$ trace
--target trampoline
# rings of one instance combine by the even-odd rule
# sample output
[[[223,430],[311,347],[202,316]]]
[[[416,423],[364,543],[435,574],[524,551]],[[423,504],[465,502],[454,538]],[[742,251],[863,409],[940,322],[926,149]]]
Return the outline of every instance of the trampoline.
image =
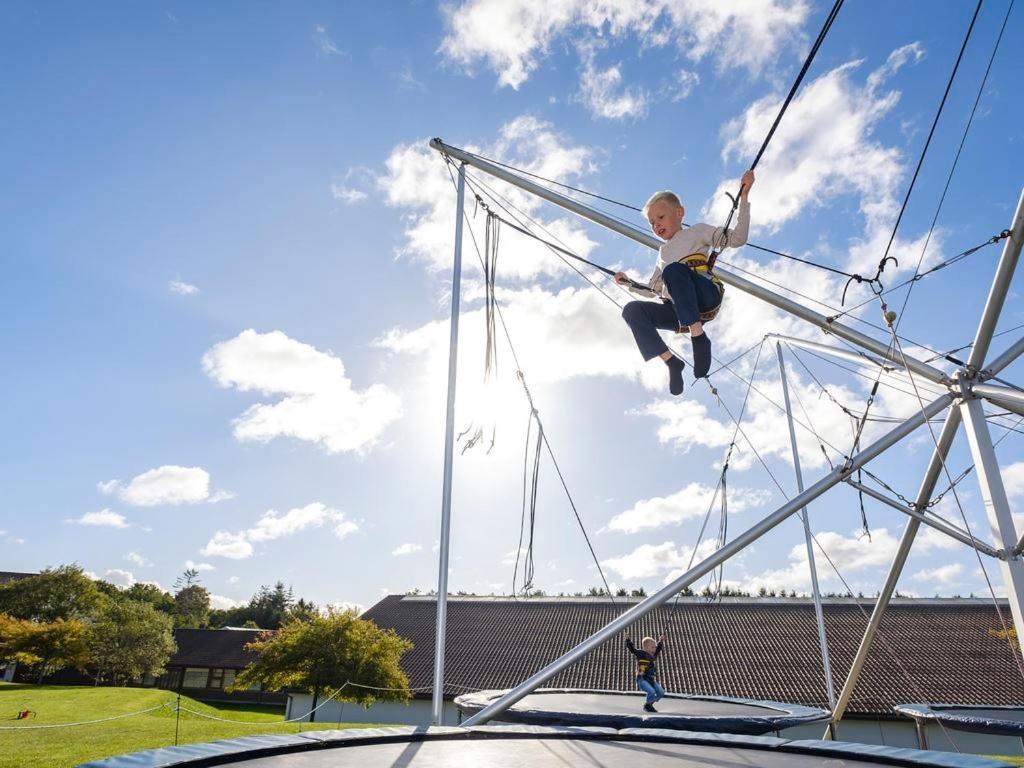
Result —
[[[647,713],[642,709],[645,698],[642,693],[601,690],[564,689],[540,689],[526,696],[495,719],[504,722],[556,726],[596,726],[614,728],[654,728],[755,735],[777,732],[789,727],[827,721],[831,717],[825,710],[777,702],[726,697],[668,694],[656,704],[657,713]],[[490,690],[459,696],[454,700],[461,713],[467,715],[474,714],[501,697],[506,691]]]
[[[985,759],[953,754],[837,742],[788,740],[769,737],[698,733],[652,729],[554,728],[531,726],[482,726],[470,728],[427,727],[308,732],[295,735],[271,735],[152,750],[83,764],[78,768],[175,768],[228,765],[245,768],[460,768],[530,766],[534,768],[564,768],[570,766],[612,768],[711,768],[715,766],[774,768],[875,768],[894,765],[909,768],[996,768],[1004,764]]]
[[[950,729],[995,735],[1012,736],[1021,737],[1024,742],[1024,707],[1018,706],[931,704],[901,704],[894,707],[894,711],[914,720],[921,749],[927,749],[926,726],[930,723],[935,723]]]

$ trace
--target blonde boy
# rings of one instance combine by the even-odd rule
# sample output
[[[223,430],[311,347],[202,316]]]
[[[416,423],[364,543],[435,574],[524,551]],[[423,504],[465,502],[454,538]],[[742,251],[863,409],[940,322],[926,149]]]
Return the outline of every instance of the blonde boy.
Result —
[[[708,374],[711,362],[711,342],[704,330],[701,318],[717,311],[722,299],[722,287],[708,272],[706,260],[710,251],[723,247],[739,247],[747,242],[750,212],[748,195],[755,179],[753,171],[749,170],[743,175],[735,229],[727,231],[700,222],[686,229],[682,227],[685,209],[677,195],[668,191],[658,192],[649,199],[643,210],[652,230],[663,241],[653,273],[646,286],[637,286],[622,272],[615,273],[617,283],[628,285],[630,291],[640,295],[660,298],[661,302],[631,301],[623,309],[622,316],[631,329],[639,349],[646,361],[658,356],[668,365],[670,393],[680,395],[684,390],[683,373],[686,363],[673,355],[658,333],[659,329],[690,333],[693,350],[694,376],[700,379]]]
[[[643,637],[641,644],[641,649],[637,649],[630,638],[625,639],[627,650],[637,658],[637,674],[636,681],[637,685],[646,695],[644,710],[648,712],[657,712],[653,704],[665,696],[665,692],[661,685],[656,681],[656,659],[663,649],[666,636],[662,635],[656,644],[652,637]]]

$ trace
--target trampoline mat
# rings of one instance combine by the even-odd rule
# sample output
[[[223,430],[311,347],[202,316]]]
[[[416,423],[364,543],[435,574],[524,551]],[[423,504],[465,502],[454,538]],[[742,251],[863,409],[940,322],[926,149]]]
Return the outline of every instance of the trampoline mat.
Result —
[[[614,694],[578,691],[529,694],[514,705],[516,709],[549,710],[560,712],[601,715],[641,715],[645,697],[641,694]],[[664,716],[703,717],[757,717],[783,714],[780,710],[769,707],[722,700],[666,696],[656,704],[657,714]]]
[[[798,725],[828,721],[829,714],[824,710],[783,703],[726,697],[669,694],[656,703],[656,713],[644,712],[645,696],[639,693],[577,689],[542,689],[529,694],[495,717],[494,721],[557,726],[589,726],[619,728],[665,728],[707,732],[758,735],[775,732]],[[500,698],[504,691],[482,691],[458,697],[455,702],[464,715],[475,714]]]
[[[311,752],[274,756],[231,763],[238,768],[366,768],[518,768],[525,765],[534,768],[599,768],[699,768],[744,768],[748,766],[764,768],[844,768],[882,768],[893,764],[845,757],[806,755],[751,749],[668,743],[618,742],[579,740],[500,739],[473,741],[434,741],[360,746],[353,749]]]

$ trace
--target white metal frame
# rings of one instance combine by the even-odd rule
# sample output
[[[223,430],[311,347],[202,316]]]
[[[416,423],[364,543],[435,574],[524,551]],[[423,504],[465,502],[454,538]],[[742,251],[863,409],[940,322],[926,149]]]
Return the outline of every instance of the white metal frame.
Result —
[[[761,299],[868,352],[860,362],[907,370],[908,374],[942,386],[946,392],[826,475],[652,595],[634,605],[597,632],[537,672],[462,724],[479,725],[498,715],[557,674],[715,568],[835,486],[852,480],[852,473],[905,438],[938,414],[948,411],[922,482],[910,517],[846,681],[833,706],[832,727],[842,719],[921,523],[927,522],[923,514],[963,419],[990,523],[1000,548],[1000,565],[1017,633],[1024,638],[1024,563],[1019,552],[1024,540],[1015,529],[980,397],[1019,413],[1024,412],[1022,390],[985,384],[1024,352],[1023,338],[985,366],[991,342],[1024,241],[1024,193],[1023,189],[966,365],[953,376],[908,355],[896,355],[889,345],[811,310],[787,298],[720,268],[715,273],[725,284]],[[439,567],[437,640],[435,660],[434,721],[439,723],[443,681],[448,545],[451,505],[451,469],[458,317],[458,296],[465,173],[467,164],[655,250],[661,244],[653,236],[568,197],[434,138],[430,147],[461,163],[459,171],[455,263],[442,518],[441,562]]]

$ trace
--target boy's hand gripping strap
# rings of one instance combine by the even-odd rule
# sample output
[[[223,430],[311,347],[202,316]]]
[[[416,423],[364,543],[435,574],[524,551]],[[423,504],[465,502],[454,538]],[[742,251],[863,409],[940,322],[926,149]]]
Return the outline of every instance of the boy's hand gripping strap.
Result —
[[[726,191],[724,194],[731,200],[732,204],[725,223],[722,228],[722,234],[718,244],[712,243],[711,250],[707,262],[707,270],[709,275],[713,270],[718,256],[723,249],[728,246],[729,230],[731,223],[739,204],[739,198]]]

